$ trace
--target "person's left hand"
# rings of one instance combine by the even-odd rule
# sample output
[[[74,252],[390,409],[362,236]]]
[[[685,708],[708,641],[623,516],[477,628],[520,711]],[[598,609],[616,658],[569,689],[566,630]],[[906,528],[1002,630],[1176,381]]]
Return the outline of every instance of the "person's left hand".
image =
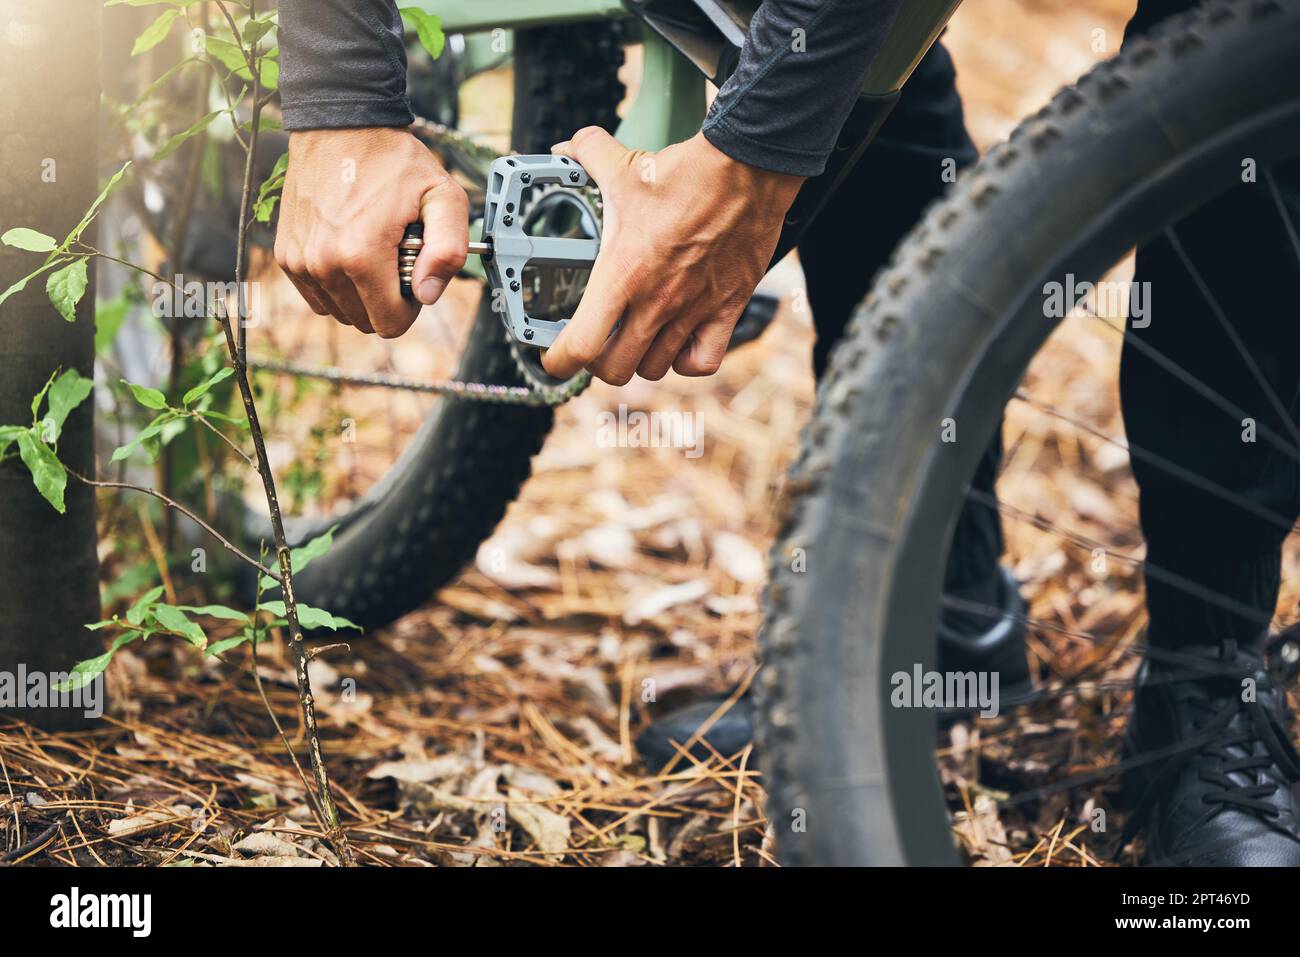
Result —
[[[651,381],[661,379],[670,368],[685,376],[709,376],[719,369],[734,327],[767,268],[778,241],[783,219],[804,180],[800,177],[769,172],[736,161],[715,148],[702,134],[657,153],[628,150],[601,128],[590,127],[552,149],[555,154],[568,156],[583,165],[601,190],[605,216],[600,250],[578,310],[541,361],[550,374],[567,378],[585,367],[608,384],[623,385],[636,373]]]
[[[427,148],[403,128],[349,128],[294,131],[289,138],[289,165],[283,190],[274,252],[277,262],[313,310],[364,332],[392,338],[402,335],[415,322],[421,304],[434,304],[466,261],[469,204],[465,192]],[[419,302],[402,298],[395,258],[407,224],[419,220],[425,225],[424,244],[415,265],[412,283]]]

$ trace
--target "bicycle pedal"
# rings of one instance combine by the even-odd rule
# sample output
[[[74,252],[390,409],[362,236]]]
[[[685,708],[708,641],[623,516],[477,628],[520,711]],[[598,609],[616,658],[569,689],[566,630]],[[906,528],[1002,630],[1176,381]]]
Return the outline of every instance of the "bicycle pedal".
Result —
[[[500,314],[510,335],[519,343],[542,349],[549,348],[567,324],[568,318],[548,318],[528,313],[525,270],[536,271],[538,267],[587,272],[592,268],[599,250],[599,238],[573,238],[531,234],[526,228],[526,195],[530,190],[555,186],[576,190],[591,186],[590,177],[580,164],[567,157],[543,154],[501,157],[490,167],[481,242],[470,244],[470,252],[480,254],[491,289],[493,309]],[[423,244],[422,224],[410,224],[399,247],[399,273],[403,296],[410,297],[414,263]]]

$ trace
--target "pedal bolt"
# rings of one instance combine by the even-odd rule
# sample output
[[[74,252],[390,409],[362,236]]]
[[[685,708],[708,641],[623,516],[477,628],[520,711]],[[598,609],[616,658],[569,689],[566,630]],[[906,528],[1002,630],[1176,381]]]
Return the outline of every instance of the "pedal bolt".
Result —
[[[580,180],[580,175],[578,171],[571,171],[569,175],[570,181],[576,183]]]
[[[534,337],[534,331],[531,329],[524,329],[524,336],[526,340],[532,340]]]
[[[526,172],[521,174],[521,182],[525,185],[531,184],[532,178],[532,174]]]
[[[412,280],[416,261],[424,243],[422,236],[423,225],[413,224],[408,227],[403,239],[399,244],[398,255],[400,290],[403,297],[409,298],[413,297]]]
[[[513,217],[509,215],[505,215],[502,221],[504,226],[509,227],[514,223]]]
[[[516,292],[520,291],[521,285],[518,280],[513,280],[510,284],[510,289]]]

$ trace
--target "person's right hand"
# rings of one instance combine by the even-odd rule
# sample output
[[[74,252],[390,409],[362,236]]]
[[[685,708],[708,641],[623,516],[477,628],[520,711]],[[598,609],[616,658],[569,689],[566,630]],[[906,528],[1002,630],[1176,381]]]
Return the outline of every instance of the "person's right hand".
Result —
[[[607,384],[624,385],[636,374],[653,381],[663,378],[670,368],[684,376],[709,376],[718,371],[736,325],[769,264],[780,237],[783,221],[804,179],[749,166],[719,151],[702,133],[655,153],[629,150],[600,127],[588,127],[551,150],[581,163],[601,190],[604,208],[603,232],[599,252],[577,311],[541,361],[549,374],[566,379],[584,367]]]
[[[468,241],[468,201],[464,192],[426,147],[404,128],[367,128],[292,132],[290,136],[289,161],[275,245],[275,258],[314,312],[388,339],[402,335],[414,322],[421,304],[434,304],[466,261]],[[397,258],[406,225],[419,221],[424,223],[424,244],[416,263],[411,284],[419,303],[401,297]]]

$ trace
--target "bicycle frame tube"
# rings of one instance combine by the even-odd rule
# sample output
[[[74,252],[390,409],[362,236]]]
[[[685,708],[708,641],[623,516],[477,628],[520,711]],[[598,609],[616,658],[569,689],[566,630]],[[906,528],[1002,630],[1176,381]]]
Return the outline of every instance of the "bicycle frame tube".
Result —
[[[686,57],[660,36],[649,30],[645,38],[643,70],[638,96],[616,134],[621,141],[634,148],[656,150],[694,135],[702,122],[706,105],[703,77]],[[628,16],[622,0],[414,0],[415,5],[439,16],[444,30],[450,33],[467,33]],[[885,96],[899,91],[962,1],[958,0],[906,0],[870,69],[863,91],[866,96]]]
[[[864,94],[875,96],[890,94],[900,90],[942,31],[963,0],[905,0],[890,31],[873,62],[864,85]]]
[[[698,133],[706,111],[705,79],[697,68],[659,35],[646,31],[643,51],[643,71],[637,97],[616,132],[616,138],[630,148],[657,151],[669,145],[688,139]]]
[[[566,22],[622,17],[628,15],[620,0],[414,0],[412,5],[438,16],[444,31],[451,33],[467,33],[497,29],[524,28]]]
[[[888,111],[887,103],[895,97],[944,28],[962,0],[906,0],[868,73],[858,111],[863,116],[856,127],[852,116],[846,127],[847,138],[837,144],[834,168],[805,187],[787,219],[777,257],[787,252],[849,171]],[[697,66],[660,34],[647,30],[644,41],[643,72],[637,97],[615,135],[631,148],[655,151],[692,137],[699,129],[706,110],[705,81]],[[467,32],[619,17],[628,13],[619,0],[415,0],[419,6],[439,15],[447,32]]]

